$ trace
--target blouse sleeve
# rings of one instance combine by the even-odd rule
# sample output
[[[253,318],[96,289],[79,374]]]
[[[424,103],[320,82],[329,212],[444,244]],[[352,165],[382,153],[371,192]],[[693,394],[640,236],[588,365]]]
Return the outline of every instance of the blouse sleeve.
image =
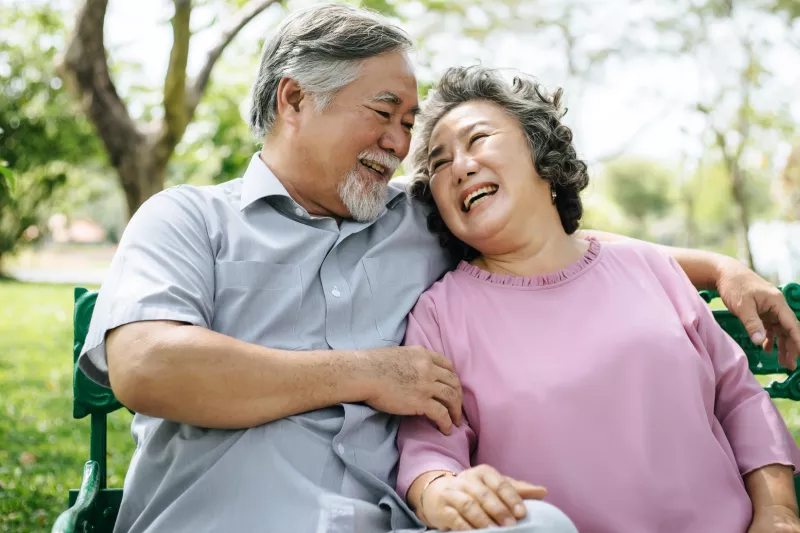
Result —
[[[780,464],[791,466],[796,470],[800,462],[800,452],[780,413],[765,390],[750,371],[747,358],[743,350],[718,324],[709,307],[702,299],[675,260],[670,257],[669,261],[676,272],[675,290],[682,291],[689,298],[696,317],[694,328],[712,363],[716,385],[714,414],[721,425],[732,447],[740,473],[744,475],[759,468],[772,464]]]
[[[412,416],[401,419],[397,442],[400,455],[397,480],[397,492],[404,499],[409,488],[418,477],[426,472],[434,470],[445,470],[457,473],[470,468],[470,455],[476,443],[476,436],[464,415],[460,426],[454,426],[450,436],[441,433],[436,425],[425,416]],[[427,293],[422,296],[409,316],[404,346],[421,346],[449,357],[444,353],[441,333],[436,316],[436,310],[432,297]]]

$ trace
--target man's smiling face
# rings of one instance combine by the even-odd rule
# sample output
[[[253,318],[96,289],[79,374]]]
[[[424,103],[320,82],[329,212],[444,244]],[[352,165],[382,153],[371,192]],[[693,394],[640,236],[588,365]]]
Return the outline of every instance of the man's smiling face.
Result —
[[[310,174],[317,182],[315,186],[321,195],[330,199],[327,209],[340,217],[367,220],[377,217],[384,208],[388,191],[388,182],[401,162],[408,154],[415,115],[418,109],[417,82],[409,59],[404,52],[391,52],[363,60],[356,79],[336,93],[321,113],[312,106],[306,106],[299,122],[299,136],[304,146]]]

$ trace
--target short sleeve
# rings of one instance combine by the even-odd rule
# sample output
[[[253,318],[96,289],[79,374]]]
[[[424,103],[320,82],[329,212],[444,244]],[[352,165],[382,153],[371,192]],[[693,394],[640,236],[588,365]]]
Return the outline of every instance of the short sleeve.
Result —
[[[701,298],[675,260],[669,256],[668,260],[673,270],[673,279],[667,284],[674,300],[690,302],[696,317],[694,328],[712,363],[716,383],[714,413],[732,447],[740,473],[744,475],[759,468],[772,464],[783,464],[797,469],[800,464],[800,452],[780,413],[765,390],[751,373],[746,355],[742,349],[719,325],[709,307]]]
[[[397,493],[405,499],[408,489],[418,477],[426,472],[434,470],[446,470],[457,473],[470,468],[470,457],[477,440],[475,434],[464,416],[461,426],[454,426],[450,435],[445,435],[425,416],[409,416],[402,419],[398,434],[399,461],[397,483]],[[418,345],[448,357],[443,348],[442,336],[436,316],[436,308],[430,293],[424,293],[409,316],[404,346]]]
[[[85,343],[79,359],[79,366],[88,377],[104,386],[109,387],[105,340],[107,332],[122,325],[138,321],[167,320],[208,327],[212,321],[214,285],[214,257],[211,248],[201,202],[180,186],[159,193],[147,200],[132,217],[123,234],[106,279],[100,290]]]

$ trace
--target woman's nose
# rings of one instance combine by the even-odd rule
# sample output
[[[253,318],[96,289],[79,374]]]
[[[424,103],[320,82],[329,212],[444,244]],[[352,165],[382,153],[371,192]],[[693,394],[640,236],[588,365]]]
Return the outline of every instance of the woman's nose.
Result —
[[[456,155],[453,162],[453,171],[456,181],[459,185],[478,172],[479,166],[475,160],[468,154],[463,154],[459,155]]]

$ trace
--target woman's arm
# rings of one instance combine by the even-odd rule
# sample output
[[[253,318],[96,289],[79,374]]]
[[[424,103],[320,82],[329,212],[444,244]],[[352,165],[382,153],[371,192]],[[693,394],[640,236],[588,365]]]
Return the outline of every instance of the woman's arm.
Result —
[[[714,384],[714,416],[719,422],[731,446],[740,474],[744,476],[770,465],[784,465],[790,469],[800,467],[800,451],[780,414],[769,396],[750,371],[747,357],[739,345],[718,324],[709,307],[699,296],[677,263],[668,257],[669,269],[657,273],[662,284],[678,310],[693,344],[701,350],[701,354],[707,356],[713,370]]]
[[[726,256],[708,251],[673,247],[652,243],[648,243],[657,247],[675,259],[694,286],[699,290],[715,290],[721,273],[727,262],[735,260]],[[595,230],[580,230],[577,235],[582,238],[593,237],[602,242],[617,242],[633,239],[626,236]]]
[[[744,476],[745,485],[753,506],[753,521],[748,533],[770,533],[776,531],[792,532],[800,530],[800,519],[798,519],[798,509],[795,492],[792,468],[784,465],[768,465],[750,472]]]

